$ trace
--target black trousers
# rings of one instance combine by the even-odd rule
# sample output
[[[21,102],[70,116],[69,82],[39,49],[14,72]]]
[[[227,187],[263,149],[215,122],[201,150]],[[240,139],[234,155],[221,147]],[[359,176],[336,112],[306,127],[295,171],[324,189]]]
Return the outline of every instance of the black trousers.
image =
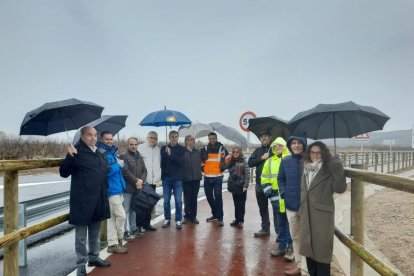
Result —
[[[258,190],[256,186],[256,198],[261,218],[261,228],[266,231],[270,231],[270,227],[269,210],[268,208],[269,200],[265,195],[260,187],[259,192]],[[277,217],[273,216],[274,223],[274,227],[276,234],[279,234],[279,230],[277,222]]]
[[[322,263],[316,261],[311,258],[307,257],[306,258],[307,266],[310,276],[330,276],[330,264]]]
[[[196,180],[192,181],[183,181],[184,203],[184,218],[189,219],[196,219],[197,215],[197,200],[200,187],[200,180]]]
[[[261,228],[266,231],[270,231],[270,223],[268,207],[268,199],[264,194],[262,190],[258,191],[256,189],[256,198],[259,209],[260,214],[261,218]]]
[[[151,218],[152,214],[152,209],[149,210],[144,212],[145,211],[142,211],[136,212],[136,223],[137,227],[146,227],[150,225]],[[149,184],[154,190],[155,192],[156,186],[157,185]]]
[[[243,192],[242,194],[232,194],[234,203],[235,211],[235,220],[238,222],[244,222],[245,210],[245,205],[247,197],[247,192]]]

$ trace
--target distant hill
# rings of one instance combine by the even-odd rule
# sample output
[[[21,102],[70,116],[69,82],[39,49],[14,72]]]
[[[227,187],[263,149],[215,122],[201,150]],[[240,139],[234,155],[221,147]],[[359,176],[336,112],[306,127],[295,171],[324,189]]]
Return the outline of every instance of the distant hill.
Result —
[[[363,143],[363,147],[383,147],[388,149],[390,147],[384,144],[384,140],[395,140],[395,144],[393,148],[412,148],[412,141],[413,137],[411,128],[407,130],[389,131],[380,131],[368,133],[369,137],[369,141]],[[356,142],[354,138],[336,138],[337,148],[345,148],[353,147],[358,148],[361,146],[361,142]],[[328,145],[333,146],[335,140],[331,139],[323,139],[322,141]]]

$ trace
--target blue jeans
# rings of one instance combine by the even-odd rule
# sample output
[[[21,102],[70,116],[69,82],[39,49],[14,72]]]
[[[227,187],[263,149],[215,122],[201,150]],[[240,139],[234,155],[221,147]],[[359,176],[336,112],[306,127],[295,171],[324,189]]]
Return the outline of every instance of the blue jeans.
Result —
[[[174,195],[176,214],[175,212],[175,220],[177,221],[181,221],[182,219],[182,183],[181,179],[180,181],[173,180],[169,177],[164,177],[162,180],[163,191],[164,203],[163,202],[164,210],[164,214],[165,220],[171,220],[171,208],[170,203],[171,195],[171,191],[173,191]]]
[[[223,176],[218,176],[220,177],[205,177],[204,180],[204,188],[206,197],[209,204],[211,208],[213,217],[217,218],[219,221],[223,220],[223,209],[222,188]]]
[[[292,240],[289,229],[289,225],[286,213],[280,213],[279,210],[273,207],[273,212],[275,217],[276,215],[277,219],[277,224],[279,229],[278,238],[277,237],[279,244],[279,249],[285,249],[290,245],[292,245]]]

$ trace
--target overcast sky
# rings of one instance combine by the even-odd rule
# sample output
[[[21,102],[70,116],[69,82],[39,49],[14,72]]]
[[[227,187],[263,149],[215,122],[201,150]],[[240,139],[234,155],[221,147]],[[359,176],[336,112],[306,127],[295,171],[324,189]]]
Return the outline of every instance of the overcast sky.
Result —
[[[239,116],[246,111],[253,111],[258,116],[276,116],[288,120],[297,113],[321,103],[337,103],[351,100],[359,104],[374,106],[392,118],[385,125],[385,130],[410,129],[414,122],[414,1],[367,0],[329,1],[226,0],[214,1],[180,0],[140,1],[58,1],[54,0],[34,1],[16,1],[2,0],[0,4],[0,77],[1,104],[0,130],[10,134],[18,134],[20,125],[25,113],[47,102],[73,98],[94,102],[105,107],[103,114],[129,115],[126,128],[121,131],[122,136],[136,135],[144,137],[151,128],[138,126],[138,122],[147,114],[165,107],[184,112],[192,121],[207,123],[218,121],[238,129]],[[156,129],[162,134],[166,130]]]

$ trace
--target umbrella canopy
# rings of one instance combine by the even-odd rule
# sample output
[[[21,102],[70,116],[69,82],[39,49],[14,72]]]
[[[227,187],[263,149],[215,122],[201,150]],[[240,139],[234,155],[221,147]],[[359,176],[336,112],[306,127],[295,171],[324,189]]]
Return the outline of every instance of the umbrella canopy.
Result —
[[[267,117],[259,117],[250,119],[249,122],[248,130],[254,133],[260,140],[260,134],[265,131],[270,133],[272,137],[272,141],[278,137],[282,137],[286,140],[290,137],[290,132],[287,126],[287,121],[286,121],[275,116],[269,116]]]
[[[172,110],[167,110],[165,106],[164,109],[165,110],[161,110],[153,112],[144,117],[139,124],[139,125],[144,126],[156,126],[154,127],[166,126],[166,143],[168,143],[167,136],[167,126],[172,126],[189,125],[192,123],[190,119],[185,115],[181,112]]]
[[[52,134],[76,129],[90,122],[100,118],[102,112],[104,107],[93,103],[79,100],[74,98],[66,100],[46,103],[43,105],[27,113],[20,127],[20,135],[41,135],[46,136]]]
[[[102,117],[92,122],[88,123],[89,126],[93,127],[97,130],[98,136],[99,136],[101,132],[105,131],[109,131],[110,132],[114,135],[118,133],[121,129],[125,127],[125,122],[128,116],[126,115],[103,115]],[[78,130],[75,135],[73,140],[73,144],[75,144],[79,141],[80,137],[80,130]]]
[[[139,123],[139,125],[144,126],[157,126],[155,127],[164,126],[178,126],[182,125],[191,124],[191,120],[185,115],[182,113],[177,111],[164,109],[165,110],[161,110],[153,112],[144,117],[145,118]]]
[[[194,138],[198,138],[206,136],[211,132],[213,131],[213,127],[210,125],[201,123],[197,123],[189,126],[180,126],[178,130],[181,137],[184,137],[188,135],[192,135]]]
[[[335,104],[320,104],[313,108],[299,113],[290,120],[288,124],[288,127],[293,135],[298,135],[313,139],[336,138],[350,138],[365,133],[377,130],[381,130],[390,117],[373,107],[359,105],[351,101],[348,102]],[[335,150],[336,152],[336,142],[334,139]]]
[[[214,130],[215,131],[227,139],[232,141],[240,145],[241,147],[246,148],[248,147],[248,143],[246,138],[240,134],[240,132],[235,129],[231,127],[226,126],[218,122],[214,122],[216,123],[210,123]]]

